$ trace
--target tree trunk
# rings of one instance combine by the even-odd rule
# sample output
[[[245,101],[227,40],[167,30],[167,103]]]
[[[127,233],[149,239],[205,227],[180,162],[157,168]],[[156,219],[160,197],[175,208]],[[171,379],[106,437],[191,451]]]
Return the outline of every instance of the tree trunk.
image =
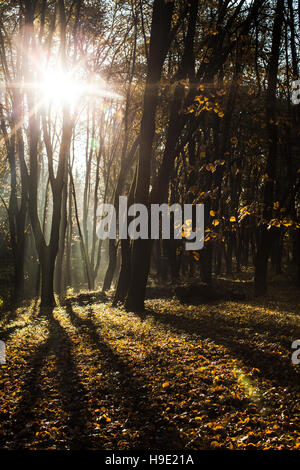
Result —
[[[152,147],[155,129],[155,116],[156,112],[160,79],[163,65],[168,48],[169,39],[174,3],[161,0],[155,0],[153,6],[153,10],[150,43],[147,80],[144,98],[143,114],[141,123],[139,155],[136,186],[135,191],[135,202],[145,204],[147,208],[149,205],[149,192],[152,152]],[[143,310],[146,286],[150,264],[151,240],[136,239],[133,243],[131,265],[131,279],[125,305],[128,310]]]
[[[109,239],[109,265],[105,275],[102,291],[104,292],[110,289],[113,278],[115,272],[117,261],[117,247],[116,240],[112,239]]]
[[[262,295],[266,293],[267,289],[267,266],[271,245],[273,238],[270,232],[267,228],[267,222],[272,218],[273,204],[274,182],[276,175],[277,145],[278,139],[278,131],[275,124],[276,118],[276,99],[277,77],[278,72],[281,37],[282,26],[284,17],[284,0],[277,0],[272,38],[272,45],[268,73],[268,87],[266,95],[266,116],[267,130],[269,141],[269,147],[265,174],[267,175],[264,191],[264,202],[263,221],[258,233],[258,247],[255,262],[255,289],[256,295]]]
[[[41,307],[52,307],[56,305],[54,294],[54,288],[53,284],[54,276],[55,258],[54,253],[53,254],[48,246],[44,251],[44,253],[41,259],[42,280],[41,291]]]

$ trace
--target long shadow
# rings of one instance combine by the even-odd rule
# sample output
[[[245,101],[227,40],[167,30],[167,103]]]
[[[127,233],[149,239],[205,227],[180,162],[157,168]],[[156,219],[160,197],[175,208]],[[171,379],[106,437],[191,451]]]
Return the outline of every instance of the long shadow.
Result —
[[[209,339],[228,348],[235,357],[242,360],[249,367],[259,369],[264,377],[281,386],[291,386],[300,391],[300,373],[292,365],[290,360],[278,355],[275,355],[270,352],[259,349],[251,343],[251,337],[247,331],[243,333],[239,330],[245,329],[245,325],[238,325],[239,331],[233,320],[225,319],[219,315],[203,318],[199,315],[197,319],[182,315],[173,315],[169,313],[160,313],[152,310],[148,310],[148,315],[151,315],[157,321],[176,331],[184,332],[197,337],[202,340]],[[260,326],[262,325],[256,324],[257,332],[261,333]],[[253,330],[253,324],[249,321],[249,325]]]
[[[153,409],[153,402],[149,396],[142,378],[137,378],[138,370],[134,369],[117,355],[104,340],[102,336],[97,332],[97,327],[91,319],[93,312],[89,309],[89,318],[83,319],[74,313],[70,302],[68,302],[66,308],[71,321],[78,330],[82,329],[84,333],[88,335],[92,344],[99,353],[99,357],[102,365],[107,368],[112,380],[111,386],[106,390],[100,387],[98,391],[99,394],[106,392],[113,401],[116,407],[122,405],[126,408],[128,417],[126,427],[138,431],[139,434],[132,448],[139,449],[183,449],[185,444],[184,440],[180,436],[176,427],[167,422],[157,413]]]
[[[15,331],[21,330],[27,326],[26,324],[17,325],[4,327],[6,329],[0,328],[0,340],[7,342],[9,338]],[[16,309],[8,312],[4,315],[4,321],[8,326],[10,322],[11,322],[17,319],[16,310],[17,312],[17,306]],[[32,310],[31,312],[33,318],[38,312],[37,305],[37,300],[35,299],[32,306]],[[26,311],[26,306],[24,306],[22,311],[20,315]]]
[[[300,335],[300,328],[295,326],[291,332],[290,325],[283,325],[277,322],[275,317],[268,319],[264,318],[263,322],[255,319],[255,317],[251,316],[251,320],[247,321],[247,313],[243,319],[242,324],[236,321],[235,315],[226,318],[224,323],[224,315],[214,313],[214,317],[218,316],[218,323],[229,325],[233,327],[247,328],[257,332],[262,333],[267,337],[274,339],[274,333],[278,335],[277,342],[289,350],[292,342],[282,336],[284,335],[288,336],[294,335],[294,339]],[[245,303],[249,306],[256,309],[262,309],[266,307],[274,310],[274,305],[269,305],[276,303],[276,299],[273,300],[267,299],[262,303],[258,298],[249,298],[251,299],[244,300],[224,299],[201,302],[199,301],[185,303],[181,303],[181,308],[188,307],[189,305],[202,306],[220,306],[221,309],[223,303],[229,301],[233,302],[243,310]],[[294,314],[294,310],[288,314]],[[158,314],[153,311],[154,316]],[[148,313],[149,315],[149,308]]]
[[[39,431],[39,426],[36,422],[35,417],[35,408],[39,400],[44,396],[39,381],[42,369],[48,357],[52,352],[55,356],[56,368],[56,380],[58,387],[63,409],[67,414],[67,420],[65,424],[65,429],[67,436],[66,441],[61,446],[73,449],[80,449],[92,447],[88,436],[87,423],[86,419],[87,415],[86,403],[84,398],[85,392],[80,382],[76,366],[73,361],[71,347],[71,341],[63,328],[57,320],[53,318],[53,310],[47,311],[47,317],[49,324],[49,335],[47,340],[38,347],[26,365],[27,374],[22,388],[23,393],[17,409],[11,419],[12,430],[7,429],[9,435],[13,433],[13,437],[9,443],[9,447],[13,449],[21,449],[25,447],[33,440],[36,432]],[[53,445],[53,438],[51,442]]]
[[[295,288],[287,289],[285,300],[278,296],[274,290],[275,283],[271,283],[272,293],[263,298],[255,297],[250,292],[252,283],[254,287],[253,281],[241,282],[217,279],[215,286],[216,294],[219,288],[223,289],[224,293],[233,294],[233,298],[207,299],[201,301],[201,298],[189,298],[186,304],[179,301],[182,309],[186,308],[190,305],[210,307],[219,306],[221,309],[224,302],[230,301],[241,307],[242,311],[244,305],[260,310],[265,308],[274,309],[278,308],[278,303],[285,313],[295,315],[295,309],[300,307],[299,300],[297,303],[297,296],[290,299],[289,295],[295,295]],[[231,325],[234,329],[239,328],[248,328],[255,332],[264,333],[265,336],[274,340],[274,333],[278,335],[277,342],[287,349],[290,349],[291,343],[294,339],[300,337],[300,328],[295,326],[292,331],[290,325],[283,325],[277,322],[275,317],[270,316],[269,321],[264,318],[263,322],[252,317],[247,323],[247,314],[243,319],[242,324],[236,321],[235,315],[226,318],[226,325]],[[141,318],[143,321],[148,314],[151,313],[152,308],[146,310]],[[245,295],[245,299],[234,299],[235,294],[241,294]],[[219,313],[218,323],[224,324],[224,316]],[[153,311],[154,316],[157,316],[157,312]],[[278,287],[282,287],[280,282]],[[284,334],[288,338],[283,338]]]
[[[27,310],[27,309],[32,303],[32,301],[27,300],[24,300],[20,301],[12,302],[8,305],[6,310],[0,314],[1,315],[1,319],[5,324],[9,324],[11,322],[16,320],[17,318],[17,312],[19,308],[23,308],[23,312]],[[33,312],[37,312],[38,298],[33,299],[33,304],[32,308]]]
[[[75,450],[92,448],[92,443],[89,436],[88,423],[88,413],[86,397],[86,392],[81,383],[77,368],[72,356],[72,342],[64,329],[56,319],[51,315],[49,318],[49,329],[51,340],[51,348],[55,355],[57,375],[58,386],[64,410],[68,415],[66,426],[69,432],[68,447]]]
[[[235,294],[242,294],[245,298],[240,300],[243,303],[247,302],[247,304],[253,307],[262,308],[266,307],[272,309],[276,308],[279,304],[282,310],[289,314],[295,315],[299,315],[300,300],[298,288],[290,282],[280,281],[273,281],[269,283],[269,289],[267,294],[262,297],[254,295],[254,282],[250,280],[245,281],[241,281],[226,279],[216,279],[213,284],[217,295],[220,289],[224,291],[225,294],[230,294],[228,299],[238,303],[239,299],[235,298]],[[203,304],[203,302],[199,302],[200,298],[195,304]],[[231,292],[233,294],[232,299],[230,299]],[[222,300],[226,301],[226,298]],[[204,302],[206,305],[207,301]]]
[[[4,341],[6,342],[9,338],[15,331],[21,330],[26,326],[24,325],[16,325],[5,329],[4,331],[0,331],[0,340]]]
[[[241,323],[237,322],[234,314],[231,316],[227,316],[225,320],[222,314],[214,313],[214,320],[222,325],[222,327],[229,327],[236,331],[237,329],[248,329],[249,331],[248,335],[252,333],[255,334],[256,332],[263,335],[270,340],[274,340],[274,335],[277,335],[276,341],[284,347],[290,350],[291,342],[300,335],[300,328],[295,326],[292,331],[290,325],[285,325],[278,323],[276,316],[270,316],[270,319],[264,318],[263,322],[253,316],[250,316],[246,314]],[[244,302],[241,305],[241,310],[243,310]],[[254,307],[259,308],[258,303]],[[247,316],[250,320],[246,321]],[[291,340],[287,339],[291,336]]]
[[[11,449],[23,449],[28,441],[33,439],[34,435],[38,431],[37,426],[33,424],[34,420],[34,408],[41,396],[41,389],[39,385],[40,372],[44,364],[49,353],[49,340],[48,340],[36,349],[33,355],[27,363],[25,369],[29,371],[26,375],[22,388],[22,397],[15,412],[10,420],[11,422],[4,431],[6,436],[6,441],[3,445],[7,446]]]
[[[294,339],[300,337],[300,328],[295,326],[292,331],[290,325],[283,325],[277,322],[275,317],[271,318],[268,320],[264,319],[263,322],[253,316],[245,315],[241,323],[234,314],[225,318],[223,314],[213,311],[208,320],[201,317],[201,310],[197,319],[189,317],[189,315],[185,316],[174,315],[174,318],[183,318],[195,323],[196,327],[200,321],[207,322],[209,326],[215,325],[211,328],[223,331],[229,328],[228,333],[231,331],[231,335],[237,336],[237,331],[243,329],[248,331],[247,335],[258,333],[263,335],[271,340],[274,340],[274,334],[277,335],[276,341],[287,349],[290,349],[291,343]],[[144,310],[143,314],[139,314],[142,320],[145,320],[149,315],[153,315],[155,319],[158,318],[160,314],[151,307]],[[214,301],[203,304],[197,304],[198,306],[215,307],[221,308],[225,301]],[[244,301],[240,304],[239,302],[235,302],[243,311]],[[184,309],[185,305],[187,307],[191,304],[181,304],[181,309]],[[255,304],[254,307],[259,308],[259,304]],[[245,320],[248,316],[249,321]],[[285,334],[287,338],[284,337]]]

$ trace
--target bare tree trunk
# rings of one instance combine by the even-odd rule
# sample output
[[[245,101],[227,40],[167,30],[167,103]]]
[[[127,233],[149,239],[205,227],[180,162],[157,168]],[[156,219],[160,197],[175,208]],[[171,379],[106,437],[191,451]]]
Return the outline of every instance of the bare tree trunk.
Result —
[[[59,246],[63,188],[66,183],[65,178],[70,149],[73,126],[68,106],[63,105],[62,134],[59,152],[56,176],[54,176],[53,153],[47,144],[50,140],[44,134],[47,150],[49,177],[53,200],[53,207],[51,231],[48,246],[40,223],[38,211],[38,194],[39,174],[38,145],[40,137],[40,115],[37,109],[35,91],[27,89],[29,139],[29,169],[24,159],[21,166],[22,174],[27,182],[29,205],[29,212],[37,250],[41,266],[42,276],[41,299],[41,307],[53,307],[55,303],[53,284],[54,268]],[[35,4],[24,0],[25,22],[23,46],[23,72],[26,83],[32,83],[32,78],[28,61],[30,56],[29,51],[35,47],[34,22]],[[58,0],[59,9],[60,43],[60,57],[62,65],[65,66],[66,54],[66,22],[64,0]]]
[[[275,124],[276,118],[276,96],[277,80],[282,28],[284,17],[284,0],[277,0],[272,37],[272,45],[268,71],[268,87],[266,95],[266,119],[269,142],[268,154],[266,168],[267,179],[264,190],[264,206],[263,217],[265,221],[258,229],[258,245],[255,262],[255,291],[257,295],[262,295],[266,293],[267,289],[267,268],[270,251],[273,240],[273,235],[272,230],[268,230],[266,221],[270,220],[272,216],[273,204],[274,181],[276,176],[277,148],[278,136],[277,128]]]
[[[179,83],[175,90],[171,110],[171,114],[166,146],[162,166],[155,190],[149,200],[149,190],[152,146],[155,124],[155,116],[158,92],[158,85],[164,60],[167,51],[162,51],[161,44],[168,44],[171,25],[172,11],[172,3],[165,5],[160,2],[154,2],[149,55],[149,67],[144,102],[143,116],[141,124],[141,139],[135,195],[135,201],[149,206],[149,202],[153,202],[153,194],[164,200],[164,193],[163,186],[167,186],[170,173],[173,166],[174,153],[179,132],[183,122],[179,118],[178,114],[182,101],[184,87]],[[143,310],[147,280],[149,271],[152,245],[151,240],[138,239],[133,241],[132,256],[131,278],[125,305],[128,310]],[[190,73],[188,69],[193,61],[193,50],[186,47],[179,75],[179,79]],[[194,0],[192,4],[189,26],[196,21],[198,1]],[[185,44],[193,45],[194,32],[190,30]]]

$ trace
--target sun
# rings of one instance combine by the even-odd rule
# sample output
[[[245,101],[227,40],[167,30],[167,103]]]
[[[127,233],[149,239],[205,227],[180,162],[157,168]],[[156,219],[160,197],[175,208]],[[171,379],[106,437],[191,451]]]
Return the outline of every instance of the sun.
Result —
[[[75,77],[75,72],[73,71],[67,73],[61,69],[57,68],[45,72],[38,86],[41,97],[42,100],[47,103],[61,104],[76,105],[82,97],[95,97],[116,99],[119,100],[124,98],[113,91],[107,83],[103,79],[99,78],[97,80],[89,81],[81,79]]]
[[[42,79],[39,84],[39,89],[42,97],[46,102],[66,104],[73,104],[79,100],[81,96],[87,93],[87,85],[82,81],[75,79],[72,73],[66,73],[58,68],[53,70],[47,71]]]

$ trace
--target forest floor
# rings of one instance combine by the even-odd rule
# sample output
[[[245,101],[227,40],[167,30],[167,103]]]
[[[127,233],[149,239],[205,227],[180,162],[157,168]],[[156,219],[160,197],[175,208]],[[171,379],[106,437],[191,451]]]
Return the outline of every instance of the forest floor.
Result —
[[[262,300],[252,299],[237,302],[223,301],[200,305],[182,305],[176,299],[152,299],[147,301],[147,311],[141,315],[130,313],[106,303],[79,305],[70,300],[66,307],[56,307],[51,315],[41,316],[35,303],[0,315],[1,339],[6,341],[7,363],[0,367],[0,449],[109,449],[118,450],[141,449],[300,449],[300,366],[291,363],[291,343],[300,336],[299,291],[291,287],[272,285],[268,296]]]

